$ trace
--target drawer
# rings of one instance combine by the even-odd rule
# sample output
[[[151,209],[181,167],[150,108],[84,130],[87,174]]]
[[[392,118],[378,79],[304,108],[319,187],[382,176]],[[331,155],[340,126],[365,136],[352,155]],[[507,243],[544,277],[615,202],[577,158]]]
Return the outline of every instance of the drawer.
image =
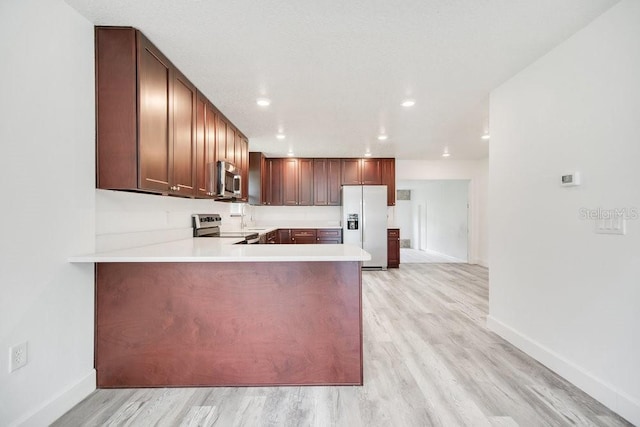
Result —
[[[342,229],[318,229],[317,232],[317,237],[320,238],[341,238],[342,234]]]
[[[291,236],[294,238],[316,238],[316,230],[314,229],[292,229],[291,232]]]
[[[400,234],[400,230],[398,229],[388,229],[388,237],[399,237]]]

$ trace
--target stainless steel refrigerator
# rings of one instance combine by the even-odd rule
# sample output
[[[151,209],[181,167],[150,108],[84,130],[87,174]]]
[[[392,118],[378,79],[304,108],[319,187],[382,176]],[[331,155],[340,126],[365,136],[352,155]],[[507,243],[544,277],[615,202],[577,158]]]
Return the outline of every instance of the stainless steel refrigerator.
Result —
[[[387,185],[368,185],[366,186],[342,186],[342,211],[343,243],[359,246],[371,254],[371,261],[363,261],[363,268],[370,268],[387,269]]]

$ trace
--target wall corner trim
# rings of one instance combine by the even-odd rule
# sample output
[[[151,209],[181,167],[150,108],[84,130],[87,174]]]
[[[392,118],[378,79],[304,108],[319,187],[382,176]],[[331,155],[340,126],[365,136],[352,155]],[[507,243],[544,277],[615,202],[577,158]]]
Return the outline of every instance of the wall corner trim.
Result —
[[[618,390],[611,385],[601,380],[574,363],[520,332],[493,316],[487,315],[487,328],[573,384],[609,408],[635,425],[640,425],[640,402],[625,393]]]
[[[25,427],[49,425],[84,399],[96,389],[96,372],[94,368],[89,373],[78,381],[43,403],[32,411],[22,416],[22,417],[10,424],[10,426],[21,426]]]

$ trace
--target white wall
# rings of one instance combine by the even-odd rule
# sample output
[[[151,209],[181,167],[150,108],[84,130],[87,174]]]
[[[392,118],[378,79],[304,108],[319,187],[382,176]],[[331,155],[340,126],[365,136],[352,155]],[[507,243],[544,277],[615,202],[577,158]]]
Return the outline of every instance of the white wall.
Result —
[[[396,216],[404,219],[397,222],[401,229],[401,238],[411,238],[412,248],[418,249],[419,236],[418,211],[418,205],[426,214],[426,220],[424,225],[426,229],[426,250],[451,257],[463,262],[468,261],[468,196],[469,180],[443,180],[413,181],[397,181],[397,189],[411,189],[411,201],[398,201],[396,205]],[[407,210],[411,221],[406,222]]]
[[[93,26],[60,0],[3,0],[0,4],[0,139],[3,151],[0,161],[3,201],[0,214],[0,425],[5,426],[24,421],[28,425],[47,425],[96,388],[93,366],[93,266],[68,264],[67,256],[93,251],[94,242],[94,117]],[[14,373],[8,373],[9,346],[28,341],[28,364]]]
[[[442,160],[432,161],[408,160],[396,160],[396,181],[411,180],[470,180],[468,193],[469,201],[469,263],[487,266],[489,261],[488,234],[488,159],[459,161],[450,158]],[[478,143],[486,143],[480,139]]]
[[[490,327],[501,335],[568,379],[634,423],[640,425],[640,221],[636,217],[628,219],[626,236],[599,235],[594,233],[594,221],[581,219],[581,208],[625,209],[633,217],[632,208],[640,208],[640,4],[638,0],[626,0],[617,5],[492,93],[491,97],[490,198]],[[582,172],[583,186],[570,188],[559,187],[560,174],[574,170]]]

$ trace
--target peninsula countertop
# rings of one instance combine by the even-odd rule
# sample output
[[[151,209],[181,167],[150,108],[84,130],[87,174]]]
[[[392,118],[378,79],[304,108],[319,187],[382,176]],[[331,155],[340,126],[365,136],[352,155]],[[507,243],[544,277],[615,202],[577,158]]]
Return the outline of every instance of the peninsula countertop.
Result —
[[[322,245],[318,244],[301,245],[285,244],[271,244],[235,245],[240,239],[216,238],[190,238],[163,243],[104,252],[95,253],[70,257],[68,262],[77,263],[130,263],[209,262],[273,262],[330,261],[370,261],[371,255],[359,247],[347,244]]]

